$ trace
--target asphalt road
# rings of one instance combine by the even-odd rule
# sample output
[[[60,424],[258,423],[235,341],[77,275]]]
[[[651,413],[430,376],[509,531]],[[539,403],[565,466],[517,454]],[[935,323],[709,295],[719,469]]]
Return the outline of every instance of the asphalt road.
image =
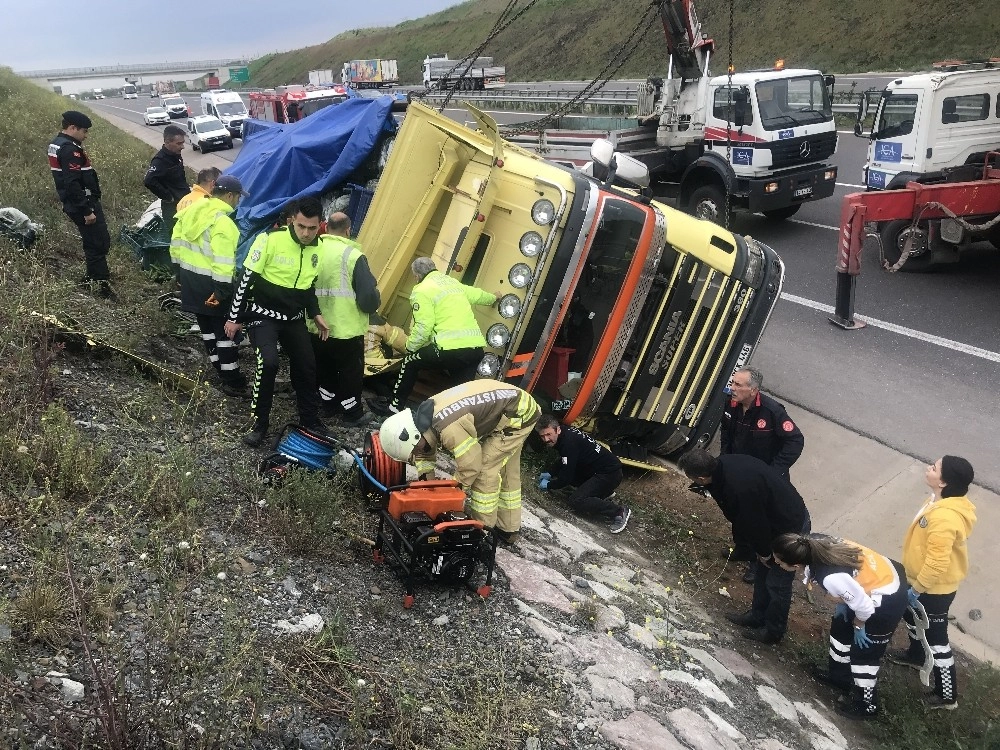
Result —
[[[996,302],[1000,279],[1000,254],[984,243],[966,253],[959,264],[928,274],[889,274],[878,269],[875,251],[866,250],[856,292],[856,313],[870,324],[861,330],[845,331],[828,323],[828,311],[834,305],[837,228],[842,197],[861,190],[861,172],[867,141],[842,132],[835,162],[840,169],[835,197],[807,204],[793,219],[778,223],[753,215],[735,215],[732,230],[761,239],[779,252],[787,267],[783,294],[752,362],[765,373],[765,388],[792,407],[800,406],[918,459],[933,460],[947,453],[966,456],[976,468],[977,483],[1000,492],[1000,469],[992,433],[1000,423],[1000,403],[993,384],[1000,383],[1000,310]],[[143,110],[152,101],[111,99],[90,104],[141,123]],[[840,76],[839,85],[846,87],[858,79],[858,89],[884,85],[891,75]],[[529,119],[525,113],[496,113],[498,121]],[[233,150],[216,153],[231,161],[239,155],[240,140]],[[835,472],[851,472],[831,455],[829,463]],[[448,110],[455,119],[465,120],[463,109]],[[572,81],[543,84],[553,88],[566,88]],[[636,82],[615,82],[626,87]]]

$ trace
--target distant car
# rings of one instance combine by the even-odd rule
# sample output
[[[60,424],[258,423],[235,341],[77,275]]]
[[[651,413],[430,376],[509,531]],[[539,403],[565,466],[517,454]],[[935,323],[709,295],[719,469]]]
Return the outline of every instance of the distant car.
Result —
[[[95,97],[97,99],[105,99],[105,95],[103,94],[96,94]]]
[[[186,117],[190,117],[190,110],[184,99],[180,96],[176,94],[169,94],[162,97],[160,103],[165,109],[172,119],[178,119]]]
[[[158,94],[157,93],[156,89],[152,89],[149,94],[150,99],[151,98],[156,98]]]
[[[145,125],[169,124],[171,118],[164,107],[158,106],[151,106],[146,108],[144,116]]]
[[[206,115],[192,118],[188,120],[189,139],[193,149],[206,153],[210,151],[224,148],[233,149],[233,139],[227,128],[218,118]]]

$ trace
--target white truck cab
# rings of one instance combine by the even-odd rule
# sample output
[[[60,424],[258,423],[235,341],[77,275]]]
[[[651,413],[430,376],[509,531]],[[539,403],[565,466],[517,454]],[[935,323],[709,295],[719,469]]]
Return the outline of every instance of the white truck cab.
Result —
[[[946,70],[903,77],[890,82],[879,99],[871,132],[864,135],[861,123],[867,114],[868,102],[864,99],[860,102],[855,134],[870,138],[863,181],[869,190],[898,189],[911,181],[926,183],[963,181],[975,178],[975,173],[981,172],[986,152],[1000,150],[1000,69],[987,68],[972,70]]]
[[[218,118],[226,127],[231,137],[242,137],[242,129],[243,123],[249,115],[246,106],[238,93],[228,91],[224,89],[213,89],[201,94],[201,110],[203,115],[208,115]]]

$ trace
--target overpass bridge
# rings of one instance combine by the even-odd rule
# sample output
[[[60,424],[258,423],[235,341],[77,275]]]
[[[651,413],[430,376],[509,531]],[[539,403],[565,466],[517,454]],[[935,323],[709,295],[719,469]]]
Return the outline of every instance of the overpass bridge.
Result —
[[[80,79],[140,77],[144,76],[157,77],[177,73],[197,74],[191,77],[197,77],[211,72],[220,71],[231,66],[246,66],[250,59],[242,58],[224,58],[226,59],[196,61],[83,67],[40,70],[19,71],[15,74],[42,84]]]

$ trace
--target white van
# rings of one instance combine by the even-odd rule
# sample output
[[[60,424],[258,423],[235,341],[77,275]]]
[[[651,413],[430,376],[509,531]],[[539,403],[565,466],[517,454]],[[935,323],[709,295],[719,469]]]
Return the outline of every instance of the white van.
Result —
[[[232,137],[242,137],[242,128],[244,120],[248,117],[247,109],[241,97],[238,93],[226,91],[225,89],[212,89],[201,95],[202,114],[218,118],[226,127]]]
[[[194,117],[188,120],[188,137],[193,149],[205,153],[222,148],[233,149],[233,142],[232,137],[227,129],[219,119],[212,116],[204,115]]]

